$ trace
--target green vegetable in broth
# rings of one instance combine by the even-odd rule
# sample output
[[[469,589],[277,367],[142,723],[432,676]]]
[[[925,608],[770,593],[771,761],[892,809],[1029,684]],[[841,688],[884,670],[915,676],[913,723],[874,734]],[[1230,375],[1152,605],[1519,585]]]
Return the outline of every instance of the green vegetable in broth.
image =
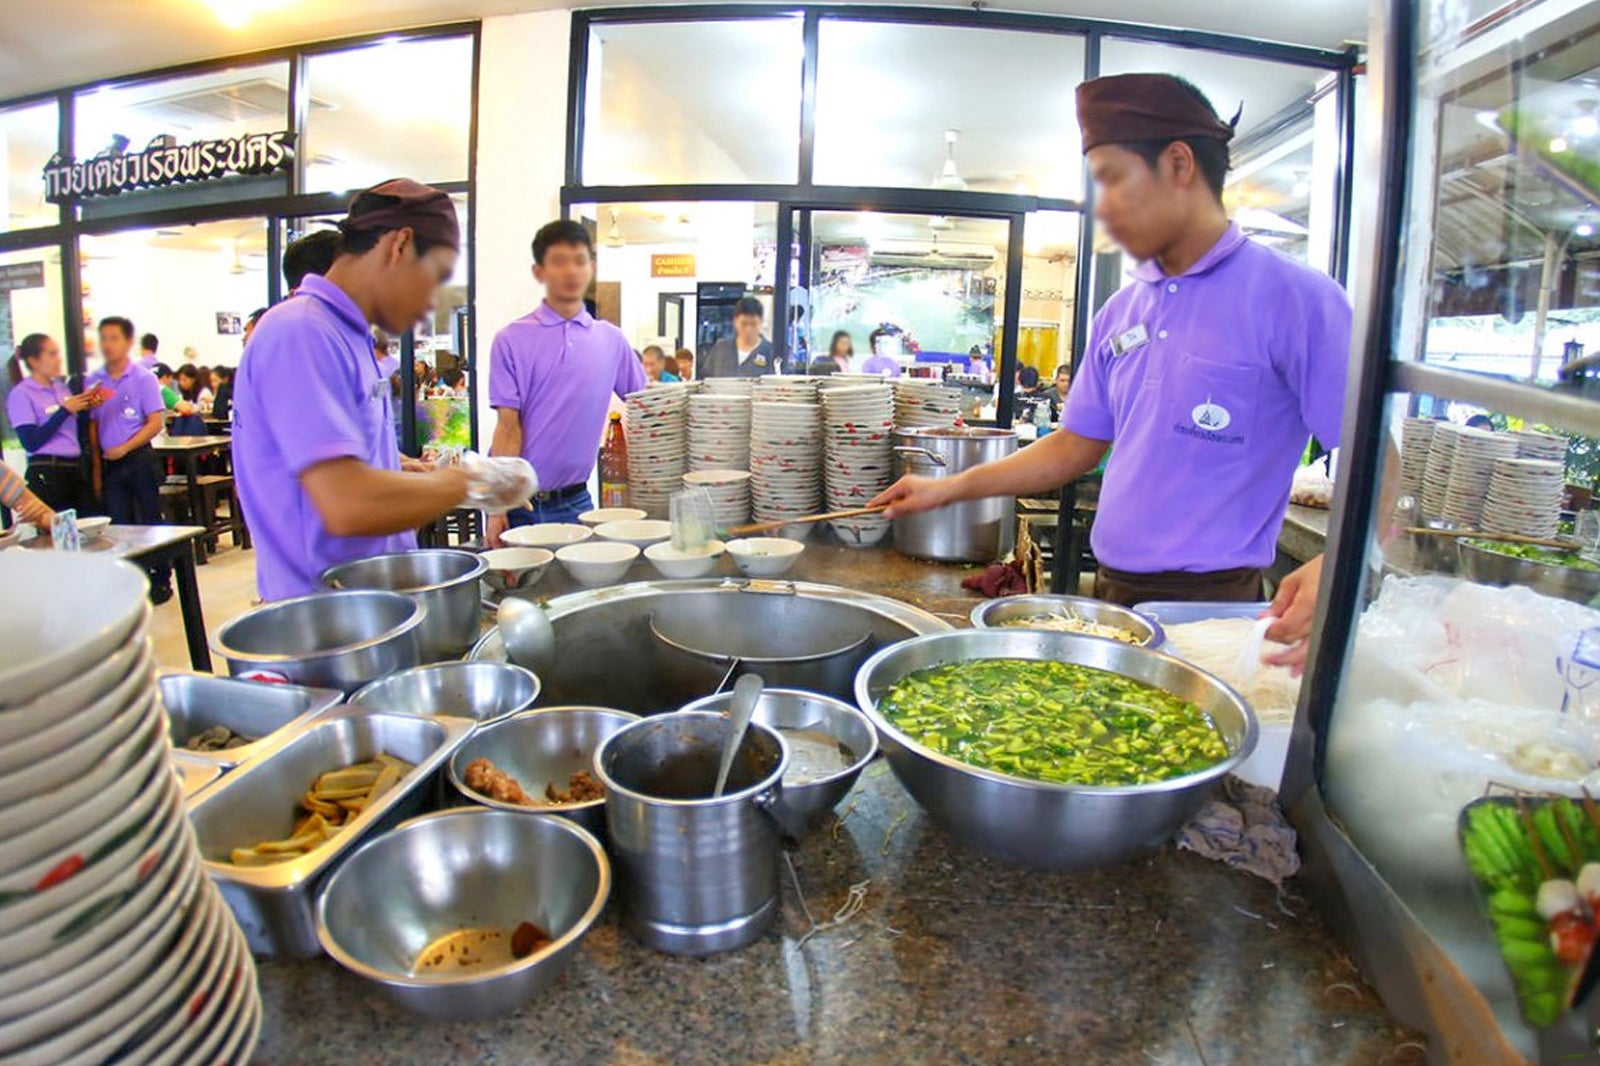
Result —
[[[1229,756],[1228,745],[1211,720],[1194,705],[1141,682],[1095,668],[1050,661],[987,658],[927,668],[904,676],[879,703],[879,711],[900,730],[926,747],[976,767],[1052,783],[1110,786],[1155,782],[1203,770]]]
[[[1472,547],[1488,552],[1544,565],[1557,566],[1589,572],[1600,571],[1600,566],[1588,560],[1576,552],[1556,550],[1540,546],[1470,539],[1466,542]]]

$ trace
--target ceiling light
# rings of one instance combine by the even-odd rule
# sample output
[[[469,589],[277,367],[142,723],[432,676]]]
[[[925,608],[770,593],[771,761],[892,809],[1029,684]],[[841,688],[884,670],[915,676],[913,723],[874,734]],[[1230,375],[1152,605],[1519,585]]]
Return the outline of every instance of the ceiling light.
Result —
[[[1549,141],[1548,148],[1549,153],[1554,155],[1567,152],[1569,148],[1569,142],[1564,136],[1556,136]]]
[[[284,7],[292,0],[206,0],[218,21],[226,28],[234,31],[243,30],[254,17],[276,8]]]
[[[1297,199],[1302,199],[1306,198],[1310,195],[1311,189],[1310,183],[1303,179],[1295,182],[1291,189],[1291,195]]]
[[[959,174],[955,158],[955,147],[960,135],[959,130],[947,129],[944,134],[947,152],[942,168],[935,176],[934,183],[936,188],[949,191],[964,191],[967,187],[967,183]]]
[[[1592,114],[1584,114],[1573,120],[1570,126],[1570,130],[1575,136],[1586,138],[1593,137],[1600,133],[1600,119]]]
[[[620,229],[617,209],[610,209],[610,225],[603,242],[605,246],[615,248],[624,246],[625,242]]]
[[[1592,237],[1596,232],[1596,228],[1594,224],[1587,222],[1579,222],[1573,229],[1574,234],[1580,237]]]

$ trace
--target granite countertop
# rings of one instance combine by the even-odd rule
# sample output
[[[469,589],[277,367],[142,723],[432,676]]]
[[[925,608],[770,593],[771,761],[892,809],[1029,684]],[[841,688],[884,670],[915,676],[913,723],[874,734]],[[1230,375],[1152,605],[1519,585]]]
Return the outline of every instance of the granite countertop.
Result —
[[[1298,895],[1173,848],[1121,867],[1072,875],[1026,871],[976,856],[935,827],[879,760],[840,807],[840,816],[788,854],[779,927],[747,949],[703,960],[669,957],[643,947],[618,927],[613,902],[561,981],[521,1011],[489,1022],[440,1023],[409,1016],[328,959],[259,964],[266,1021],[255,1061],[266,1063],[506,1064],[513,1063],[894,1063],[1247,1064],[1420,1063],[1413,1035],[1394,1024],[1320,919]],[[970,568],[916,563],[884,549],[854,551],[817,542],[789,578],[838,584],[908,600],[956,624],[978,599],[958,587]],[[827,922],[847,900],[854,885],[866,893],[860,913],[806,938],[812,921]]]

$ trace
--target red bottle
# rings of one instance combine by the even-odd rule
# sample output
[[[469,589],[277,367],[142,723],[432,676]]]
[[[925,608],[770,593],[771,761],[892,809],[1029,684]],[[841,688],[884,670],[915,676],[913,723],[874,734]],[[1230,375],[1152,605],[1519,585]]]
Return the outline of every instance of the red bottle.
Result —
[[[610,416],[600,460],[600,487],[601,493],[600,508],[628,507],[628,467],[627,446],[620,414],[613,411]]]

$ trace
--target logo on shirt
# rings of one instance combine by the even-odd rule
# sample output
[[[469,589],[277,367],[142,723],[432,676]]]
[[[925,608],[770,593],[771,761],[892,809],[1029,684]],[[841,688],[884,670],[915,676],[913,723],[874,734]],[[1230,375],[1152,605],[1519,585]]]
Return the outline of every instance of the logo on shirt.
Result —
[[[1191,415],[1194,425],[1198,428],[1215,433],[1225,430],[1232,423],[1232,414],[1224,407],[1216,403],[1208,396],[1207,400],[1193,409]]]

